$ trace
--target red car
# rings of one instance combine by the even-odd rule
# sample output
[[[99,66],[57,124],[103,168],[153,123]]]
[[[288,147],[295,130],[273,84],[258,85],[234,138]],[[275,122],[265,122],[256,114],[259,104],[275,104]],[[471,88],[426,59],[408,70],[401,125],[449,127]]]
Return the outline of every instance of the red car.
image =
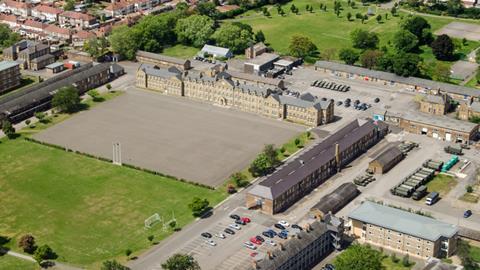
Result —
[[[257,245],[261,245],[263,243],[257,239],[255,238],[257,237],[252,237],[251,239],[250,237],[250,242],[251,242]]]
[[[250,223],[251,221],[251,219],[247,217],[242,217],[241,220],[246,223]]]

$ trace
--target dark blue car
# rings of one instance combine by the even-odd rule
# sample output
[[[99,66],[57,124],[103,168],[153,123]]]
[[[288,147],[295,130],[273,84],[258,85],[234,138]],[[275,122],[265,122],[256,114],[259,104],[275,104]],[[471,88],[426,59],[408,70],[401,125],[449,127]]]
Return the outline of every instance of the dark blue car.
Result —
[[[464,213],[464,218],[467,218],[471,216],[472,215],[472,211],[470,210],[466,210]]]

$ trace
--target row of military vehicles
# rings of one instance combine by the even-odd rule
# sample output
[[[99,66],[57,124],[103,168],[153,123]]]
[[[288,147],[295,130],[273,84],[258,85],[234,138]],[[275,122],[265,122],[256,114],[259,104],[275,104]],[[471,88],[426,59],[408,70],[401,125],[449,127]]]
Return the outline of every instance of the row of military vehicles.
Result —
[[[393,195],[404,197],[410,197],[415,200],[419,200],[423,198],[428,193],[426,183],[430,181],[434,176],[436,171],[441,171],[443,165],[443,161],[436,161],[429,159],[423,163],[422,167],[418,168],[411,174],[403,179],[401,183],[394,187],[390,190]],[[431,192],[427,197],[426,203],[429,205],[434,204],[438,200],[439,196],[437,192]]]

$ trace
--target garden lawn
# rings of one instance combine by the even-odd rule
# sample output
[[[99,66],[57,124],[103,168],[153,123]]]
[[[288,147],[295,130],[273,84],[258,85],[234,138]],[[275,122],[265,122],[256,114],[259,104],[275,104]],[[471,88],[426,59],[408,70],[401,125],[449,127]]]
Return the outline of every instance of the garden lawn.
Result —
[[[443,174],[439,174],[436,176],[430,181],[426,184],[427,188],[428,191],[431,192],[435,191],[439,193],[441,197],[445,196],[450,191],[457,185],[457,182],[455,178],[451,176]]]
[[[412,262],[412,265],[407,267],[403,266],[401,261],[402,257],[399,257],[399,262],[395,263],[392,261],[391,257],[387,256],[386,255],[382,261],[382,265],[386,268],[383,269],[388,270],[411,270],[414,264]]]
[[[2,255],[4,256],[0,256],[0,269],[11,270],[36,270],[41,268],[36,263],[17,258],[9,255]]]
[[[476,263],[480,263],[480,247],[471,245],[470,250],[470,255],[473,261],[478,262]]]
[[[360,20],[355,18],[356,13],[366,14],[368,7],[362,6],[360,2],[356,2],[356,8],[347,7],[347,1],[341,1],[343,9],[339,17],[334,14],[333,7],[333,0],[322,1],[320,0],[294,0],[282,6],[286,14],[284,17],[279,16],[275,7],[270,6],[268,11],[272,14],[270,18],[264,16],[261,11],[251,10],[235,18],[227,21],[237,21],[251,25],[255,31],[262,30],[266,37],[266,41],[277,53],[284,54],[288,54],[288,47],[290,38],[296,34],[301,34],[310,37],[319,49],[320,53],[326,49],[333,48],[338,49],[351,47],[350,33],[353,29],[360,28],[378,33],[380,40],[380,46],[387,45],[389,40],[392,40],[395,31],[399,29],[398,25],[401,16],[406,16],[406,13],[402,12],[397,17],[393,17],[388,10],[379,8],[374,5],[369,6],[382,16],[382,23],[378,23],[375,19],[376,15],[369,18],[363,25]],[[432,26],[432,32],[455,20],[453,18],[441,18],[424,16]],[[298,16],[290,12],[290,8],[293,3],[300,11]],[[307,12],[305,8],[307,4],[314,6],[314,13]],[[320,3],[327,3],[327,11],[320,11],[319,7]],[[349,11],[352,15],[352,21],[348,21],[346,16]],[[385,13],[388,13],[388,19],[385,21]],[[338,55],[334,58],[338,59]]]
[[[22,235],[29,233],[35,236],[39,245],[48,244],[59,256],[58,260],[64,262],[89,268],[98,268],[101,261],[113,258],[124,260],[125,249],[132,249],[134,255],[150,246],[147,236],[155,235],[156,242],[171,234],[171,230],[163,233],[161,223],[149,230],[144,230],[144,220],[156,212],[166,219],[171,219],[173,210],[179,228],[194,220],[188,206],[193,197],[207,198],[213,206],[223,200],[227,195],[223,192],[210,190],[163,177],[115,165],[69,152],[26,141],[21,137],[11,141],[4,139],[0,141],[0,196],[2,200],[0,207],[0,234],[13,238],[6,246],[18,252],[17,241]]]
[[[179,44],[171,47],[165,48],[162,53],[162,54],[173,57],[184,58],[191,58],[197,54],[200,50],[200,49],[193,47],[183,45]]]

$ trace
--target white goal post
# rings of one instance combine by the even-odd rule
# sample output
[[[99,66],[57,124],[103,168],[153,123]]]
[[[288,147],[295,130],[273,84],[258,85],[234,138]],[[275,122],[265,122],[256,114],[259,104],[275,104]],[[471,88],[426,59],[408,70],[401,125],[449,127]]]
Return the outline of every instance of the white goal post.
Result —
[[[159,214],[157,213],[156,213],[144,220],[145,228],[147,229],[151,228],[154,225],[159,222],[161,222],[161,218]]]

